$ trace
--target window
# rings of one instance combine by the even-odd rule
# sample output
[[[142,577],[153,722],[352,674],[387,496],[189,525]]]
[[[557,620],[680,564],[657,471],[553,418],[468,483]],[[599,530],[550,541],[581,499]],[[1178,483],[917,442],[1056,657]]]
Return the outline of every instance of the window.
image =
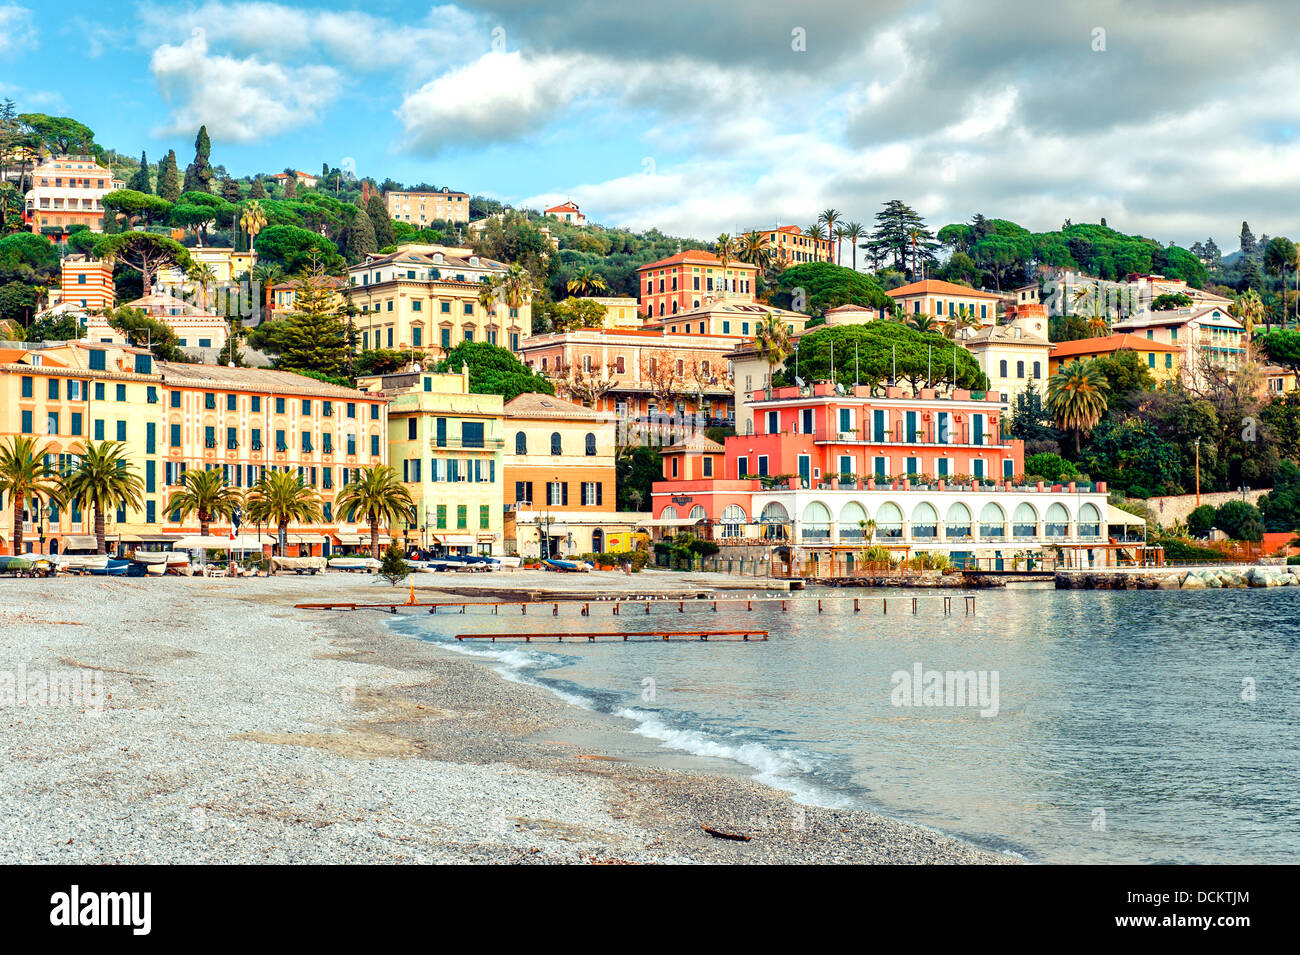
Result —
[[[285,413],[286,405],[285,398],[281,397],[277,397],[275,400],[275,413],[280,414]]]
[[[739,456],[737,459],[737,477],[738,479],[742,478],[749,473],[748,468],[748,456]]]
[[[311,440],[311,433],[307,431],[303,431],[301,434],[301,450],[306,453],[312,452],[313,448]]]
[[[705,456],[703,459],[703,477],[713,477],[713,458],[709,456]]]
[[[527,437],[525,433],[521,431],[516,433],[515,446],[515,451],[516,455],[527,455]]]
[[[481,448],[485,447],[484,422],[478,421],[463,421],[461,425],[462,448]]]
[[[127,400],[126,389],[126,384],[117,384],[115,387],[115,400],[118,402],[124,402]]]
[[[91,370],[95,370],[102,371],[106,370],[106,351],[96,349],[89,352],[89,366]]]
[[[127,423],[123,420],[118,420],[116,423],[116,440],[123,442],[127,440]]]
[[[226,397],[226,410],[232,412],[237,410],[237,395],[233,393],[229,393]]]
[[[415,416],[412,416],[407,419],[408,426],[407,428],[408,434],[407,436],[408,440],[416,440],[417,436],[417,420]]]
[[[261,429],[252,429],[251,436],[251,448],[255,451],[259,451],[263,449],[262,434]]]
[[[251,401],[251,411],[255,413],[261,413],[261,396],[252,396]]]
[[[94,440],[99,441],[104,440],[105,430],[105,423],[103,419],[96,419],[94,422]],[[24,425],[30,425],[30,412],[24,412]]]
[[[486,531],[490,526],[490,505],[481,505],[479,516],[479,528]]]
[[[302,414],[309,417],[312,413],[312,402],[308,399],[303,399],[302,404]]]
[[[371,436],[370,443],[370,454],[373,456],[380,456],[380,441],[379,436],[376,434]]]
[[[74,436],[80,436],[82,433],[82,414],[74,411],[71,415],[71,423],[70,434]]]
[[[178,449],[181,445],[181,425],[177,423],[170,424],[170,446]]]
[[[467,529],[468,525],[468,505],[457,505],[457,529]]]
[[[1022,379],[1025,377],[1025,365],[1024,361],[1017,361],[1017,378]]]
[[[47,414],[47,434],[58,436],[59,430],[59,414],[51,412]]]
[[[586,456],[595,456],[597,453],[597,447],[596,436],[592,433],[587,433],[585,437],[585,450]]]
[[[33,412],[30,410],[23,410],[21,413],[21,429],[23,434],[33,434]]]
[[[48,399],[58,400],[60,392],[59,383],[59,379],[55,378],[50,378],[48,381]],[[25,396],[30,398],[30,395]]]
[[[436,529],[447,529],[447,505],[443,504],[436,505]]]
[[[550,441],[550,453],[553,455],[562,455],[562,439],[559,432],[553,432]]]
[[[204,407],[208,410],[215,410],[216,406],[216,395],[213,393],[205,393],[204,398]]]
[[[285,452],[289,450],[286,442],[285,431],[281,429],[275,431],[275,450],[278,452]]]
[[[581,504],[584,506],[598,506],[602,503],[603,489],[603,485],[599,482],[582,482],[581,489]]]

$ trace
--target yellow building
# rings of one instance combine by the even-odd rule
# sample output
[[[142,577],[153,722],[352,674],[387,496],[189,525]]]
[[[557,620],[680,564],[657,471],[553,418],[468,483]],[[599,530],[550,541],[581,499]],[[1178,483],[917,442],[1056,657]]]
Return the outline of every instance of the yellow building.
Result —
[[[929,315],[940,323],[945,323],[959,316],[963,309],[978,320],[980,325],[995,324],[997,316],[997,308],[1001,299],[999,295],[941,280],[919,280],[886,292],[901,307],[906,317],[924,314]]]
[[[384,200],[390,218],[418,226],[424,226],[439,221],[447,221],[455,223],[468,223],[470,216],[470,195],[444,188],[431,192],[396,191],[385,193]]]
[[[1114,355],[1122,350],[1130,350],[1135,352],[1157,383],[1174,380],[1180,375],[1183,350],[1180,346],[1132,334],[1122,333],[1101,337],[1054,343],[1049,361],[1049,375],[1054,374],[1063,366],[1075,361]]]
[[[612,329],[641,328],[643,323],[639,310],[639,303],[636,298],[615,296],[588,296],[584,297],[575,297],[572,301],[592,301],[605,307],[605,313],[601,328]]]
[[[531,334],[531,302],[513,308],[499,302],[486,309],[479,301],[483,279],[506,273],[506,264],[475,255],[470,249],[406,244],[390,255],[368,255],[366,261],[348,269],[348,284],[353,303],[360,311],[355,320],[359,334],[358,349],[422,349],[446,352],[462,342],[483,341],[517,351],[521,342]]]
[[[362,393],[388,401],[388,458],[411,494],[416,507],[404,530],[407,545],[434,549],[437,553],[490,555],[503,553],[502,502],[503,396],[471,393],[467,367],[459,373],[444,374],[421,371],[359,378],[357,384]]]
[[[1015,398],[1032,384],[1038,395],[1044,395],[1049,371],[1052,346],[1047,336],[1047,317],[1043,305],[1023,306],[1010,324],[984,326],[977,330],[962,328],[958,340],[974,357],[989,380],[989,390],[1002,392],[1014,404]]]
[[[531,393],[518,396],[504,406],[506,431],[504,501],[506,512],[514,515],[514,536],[506,544],[513,553],[529,556],[542,555],[542,540],[549,540],[548,555],[580,554],[607,550],[613,536],[632,530],[626,519],[616,520],[616,420],[614,415],[594,410],[557,397]]]
[[[0,437],[35,434],[48,443],[60,466],[72,467],[84,440],[121,441],[144,483],[143,507],[107,516],[112,544],[165,543],[198,530],[197,518],[169,514],[166,503],[188,469],[220,470],[227,483],[243,490],[252,486],[268,468],[295,471],[308,486],[318,489],[324,517],[319,525],[293,528],[289,542],[317,554],[359,539],[360,527],[336,523],[331,510],[335,495],[357,469],[387,462],[387,403],[353,390],[282,371],[157,361],[144,349],[84,342],[71,342],[49,349],[0,351]],[[46,550],[82,549],[84,535],[93,534],[93,515],[57,508],[31,514],[34,542],[45,524]],[[13,514],[0,512],[0,539],[7,548]],[[229,533],[229,523],[215,522],[211,533]]]

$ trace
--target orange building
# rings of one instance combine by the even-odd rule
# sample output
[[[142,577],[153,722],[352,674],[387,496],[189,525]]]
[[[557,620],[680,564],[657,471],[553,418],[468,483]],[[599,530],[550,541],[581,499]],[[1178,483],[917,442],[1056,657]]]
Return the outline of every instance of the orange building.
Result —
[[[715,254],[701,250],[688,250],[638,268],[638,284],[643,315],[650,317],[659,317],[697,308],[710,301],[725,301],[751,303],[755,301],[758,270],[755,266],[735,260],[728,261],[726,268]]]
[[[585,215],[581,213],[577,204],[571,201],[566,202],[546,209],[544,213],[545,215],[574,226],[583,227],[586,221]]]
[[[1002,300],[999,295],[940,280],[921,280],[890,290],[886,293],[902,307],[906,317],[923,314],[931,315],[938,322],[945,323],[958,316],[963,308],[977,319],[982,326],[996,323],[998,303]]]
[[[773,263],[780,267],[787,267],[808,262],[832,262],[833,258],[830,240],[814,238],[807,235],[797,226],[793,225],[779,226],[766,232],[751,233],[765,236]]]
[[[94,260],[82,255],[73,254],[63,258],[61,265],[60,303],[83,310],[112,308],[116,302],[111,263]]]

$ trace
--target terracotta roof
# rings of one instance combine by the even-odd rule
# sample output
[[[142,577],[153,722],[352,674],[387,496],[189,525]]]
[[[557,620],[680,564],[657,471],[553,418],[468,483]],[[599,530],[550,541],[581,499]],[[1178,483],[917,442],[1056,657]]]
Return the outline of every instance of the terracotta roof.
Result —
[[[724,446],[707,437],[703,432],[697,431],[683,441],[663,449],[660,453],[684,452],[725,453]]]
[[[722,265],[719,259],[714,253],[704,250],[685,250],[667,258],[638,267],[638,272],[680,264],[700,264],[716,266]],[[757,270],[756,266],[733,259],[728,262],[728,267],[751,269]]]
[[[875,308],[851,303],[848,303],[826,310],[825,315],[827,316],[844,313],[857,313],[862,312],[874,314],[878,314],[879,310]]]
[[[1052,354],[1053,358],[1114,352],[1125,349],[1154,352],[1181,352],[1180,346],[1155,341],[1133,334],[1113,334],[1107,336],[1062,342],[1054,344]]]
[[[886,292],[891,297],[904,297],[923,294],[939,294],[992,299],[999,299],[999,295],[940,280],[924,280],[914,282]]]
[[[576,212],[580,211],[578,206],[571,201],[566,201],[566,202],[546,209],[545,212],[570,211]]]
[[[592,421],[600,420],[600,415],[594,410],[550,395],[535,393],[523,393],[504,405],[505,417],[581,420]]]

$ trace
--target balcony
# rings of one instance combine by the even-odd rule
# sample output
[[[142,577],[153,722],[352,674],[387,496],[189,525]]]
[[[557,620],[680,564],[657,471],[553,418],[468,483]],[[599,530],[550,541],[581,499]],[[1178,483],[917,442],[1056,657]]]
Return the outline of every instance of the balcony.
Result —
[[[847,431],[818,429],[812,435],[815,444],[862,444],[905,447],[985,447],[996,448],[1009,446],[998,442],[998,435],[992,432],[976,435],[980,440],[972,441],[970,431],[964,428],[955,429],[946,440],[938,440],[926,429],[918,428],[910,438],[905,434],[896,435],[890,430],[874,438],[867,427]]]
[[[490,451],[501,450],[506,446],[504,438],[486,437],[478,441],[473,440],[466,442],[460,438],[448,437],[441,440],[435,437],[430,439],[430,447],[436,449],[465,450],[486,450]]]

